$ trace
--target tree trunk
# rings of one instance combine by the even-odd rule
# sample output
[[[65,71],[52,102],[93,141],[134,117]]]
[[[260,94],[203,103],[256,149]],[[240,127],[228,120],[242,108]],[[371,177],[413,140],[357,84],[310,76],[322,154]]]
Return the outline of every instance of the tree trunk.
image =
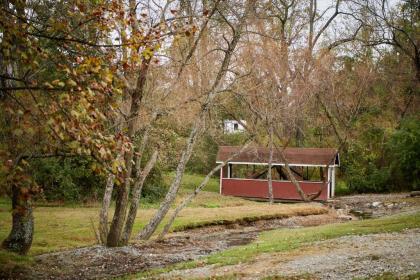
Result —
[[[107,239],[107,246],[111,247],[120,246],[121,236],[125,222],[126,214],[127,214],[128,200],[130,189],[133,165],[134,148],[133,146],[125,157],[126,172],[123,185],[117,188],[116,205],[112,222]],[[152,56],[148,58],[143,60],[139,70],[136,82],[136,87],[130,92],[131,97],[127,136],[132,142],[135,134],[135,123],[140,112],[142,100],[144,95],[144,90]],[[137,5],[135,0],[129,0],[129,12],[130,16],[133,20],[130,23],[134,34],[140,31],[140,30],[137,20],[137,16],[136,11]]]
[[[305,193],[301,188],[299,183],[296,179],[286,159],[281,151],[280,152],[280,156],[281,160],[285,163],[285,168],[286,172],[291,180],[297,191],[301,197],[303,201],[307,202],[310,201],[308,197]]]
[[[301,198],[306,202],[310,201],[309,200],[308,196],[305,193],[301,188],[299,183],[296,179],[288,163],[288,162],[283,153],[283,150],[281,150],[276,147],[278,153],[281,161],[284,162],[285,166],[284,165],[287,174],[290,179],[292,182]],[[277,130],[276,129],[275,131],[273,126],[273,131],[276,135],[279,139],[280,137],[280,136]]]
[[[206,115],[209,110],[211,105],[218,94],[217,90],[219,86],[226,74],[234,51],[238,43],[241,36],[247,14],[251,11],[256,1],[247,1],[246,6],[246,10],[239,22],[236,29],[233,27],[233,35],[224,56],[222,63],[211,87],[208,91],[207,97],[202,105],[200,115],[194,124],[188,140],[187,145],[181,156],[180,162],[178,164],[175,178],[171,185],[167,194],[158,211],[136,238],[140,239],[149,239],[156,230],[157,227],[163,219],[169,210],[177,194],[186,165],[191,155],[194,146],[197,140],[199,133],[203,126]]]
[[[296,145],[298,147],[303,147],[304,145],[304,138],[303,129],[304,121],[302,117],[303,116],[297,115],[296,118],[296,129],[295,133]]]
[[[191,156],[193,148],[198,137],[200,131],[202,127],[202,117],[201,115],[192,130],[188,140],[187,145],[181,156],[180,160],[177,167],[175,178],[172,183],[166,196],[159,209],[155,215],[137,237],[139,239],[149,239],[165,216],[169,210],[175,198],[179,188],[185,169],[186,164]]]
[[[268,183],[268,188],[269,200],[270,204],[273,204],[274,202],[273,190],[272,177],[272,173],[273,153],[273,126],[271,122],[269,125],[269,152],[268,171],[267,175]]]
[[[99,230],[100,240],[102,244],[106,244],[108,233],[109,228],[108,225],[108,211],[110,206],[113,188],[114,186],[115,175],[109,173],[106,186],[102,203],[102,205],[99,217]]]
[[[7,250],[24,255],[29,251],[32,243],[34,228],[34,221],[31,197],[32,193],[27,188],[12,184],[12,228],[7,238],[2,243],[2,247]],[[25,0],[19,1],[1,1],[1,9],[14,14],[13,9],[16,9],[16,13],[17,15],[15,23],[20,29],[24,30],[24,25],[26,21],[25,10],[26,4]],[[23,71],[22,66],[18,61],[14,61],[7,57],[1,56],[0,59],[0,65],[2,70],[2,74],[13,76],[23,76]],[[7,40],[1,40],[1,44],[0,47],[3,47],[8,41],[12,35],[11,49],[13,50],[17,49],[21,45],[23,38],[8,33],[8,28],[2,30],[2,39],[7,38]],[[0,81],[0,86],[5,87],[13,86],[12,80],[2,78]],[[6,94],[0,91],[0,98],[6,98]]]
[[[34,224],[33,211],[31,203],[30,197],[23,193],[23,189],[13,185],[12,192],[12,228],[10,233],[8,237],[3,241],[2,246],[4,249],[24,255],[28,252],[31,246],[33,238],[34,228]]]
[[[134,148],[132,147],[125,158],[126,168],[126,172],[123,185],[118,187],[117,192],[116,205],[112,222],[107,239],[107,246],[111,247],[120,246],[120,241],[121,235],[124,225],[127,212],[129,191],[130,191],[131,180],[133,165]],[[143,61],[139,71],[139,74],[137,78],[136,88],[132,91],[131,98],[130,119],[128,125],[128,131],[127,135],[130,140],[133,140],[135,133],[135,124],[140,111],[142,99],[143,98],[146,79],[150,64],[150,58]]]
[[[158,152],[155,151],[143,170],[139,175],[133,187],[131,202],[129,212],[126,221],[125,227],[121,241],[121,245],[127,245],[131,235],[138,208],[139,202],[141,195],[142,190],[145,180],[157,161]],[[137,172],[141,172],[138,169]]]
[[[193,198],[197,196],[200,191],[206,186],[212,175],[223,167],[227,163],[222,163],[224,164],[220,164],[211,171],[205,178],[200,185],[196,188],[194,192],[187,197],[176,209],[167,223],[164,228],[162,232],[159,236],[158,238],[161,239],[166,235],[173,223],[175,219],[178,215],[180,211],[184,208],[191,202]]]
[[[132,148],[127,155],[125,160],[127,168],[125,179],[123,184],[117,187],[117,191],[116,204],[113,218],[112,222],[107,239],[107,247],[113,247],[120,246],[120,239],[125,220],[127,210],[128,200],[130,185],[132,170],[133,148]]]
[[[326,105],[321,98],[320,93],[318,93],[317,92],[316,97],[324,112],[330,123],[333,128],[333,129],[338,141],[339,141],[340,146],[344,147],[345,146],[345,142],[344,138],[341,134],[339,130],[338,126],[332,114]]]

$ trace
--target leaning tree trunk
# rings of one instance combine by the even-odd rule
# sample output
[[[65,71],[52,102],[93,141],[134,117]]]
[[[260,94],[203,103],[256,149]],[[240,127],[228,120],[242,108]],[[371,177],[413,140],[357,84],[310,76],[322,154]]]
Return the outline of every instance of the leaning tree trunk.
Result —
[[[283,161],[285,164],[285,169],[287,174],[291,180],[301,198],[306,202],[309,202],[310,200],[310,199],[305,193],[300,186],[300,184],[296,179],[289,165],[287,160],[284,155],[282,151],[280,151],[279,154],[281,161]]]
[[[317,193],[316,193],[308,195],[304,192],[300,186],[300,184],[296,179],[289,165],[287,160],[284,155],[282,151],[279,150],[279,154],[281,161],[285,163],[285,167],[287,175],[288,175],[291,180],[302,200],[306,202],[309,202],[317,198],[321,194],[322,190],[321,188]]]
[[[146,179],[157,161],[158,151],[155,151],[150,159],[147,163],[144,169],[140,173],[137,177],[132,192],[132,197],[130,206],[123,234],[121,240],[121,245],[127,245],[131,235],[138,208],[143,186]]]
[[[175,220],[175,219],[181,211],[183,209],[194,199],[207,184],[211,177],[212,176],[218,171],[222,168],[230,161],[235,157],[244,151],[252,142],[252,137],[239,151],[230,157],[222,163],[218,165],[210,171],[197,188],[179,205],[177,207],[172,215],[169,219],[169,220],[164,227],[163,231],[159,234],[158,239],[163,239],[164,236],[168,233],[170,228]]]
[[[2,246],[4,249],[18,253],[24,255],[28,252],[31,246],[33,238],[34,228],[34,224],[33,211],[30,196],[28,196],[27,189],[16,187],[18,186],[13,186],[12,191],[12,228],[10,233],[8,237],[3,241]]]
[[[244,28],[246,15],[251,11],[255,1],[247,1],[245,13],[239,22],[236,29],[232,25],[233,33],[232,40],[228,43],[228,47],[224,55],[223,61],[209,91],[208,92],[207,97],[201,107],[201,112],[193,126],[192,130],[187,141],[187,145],[182,154],[178,164],[174,181],[173,181],[165,198],[159,209],[155,215],[141,232],[137,236],[138,239],[149,239],[156,230],[158,226],[168,212],[176,197],[186,165],[191,155],[193,148],[204,123],[206,115],[210,109],[214,99],[217,97],[218,93],[217,89],[226,75],[234,51],[242,34],[243,28]]]
[[[302,199],[303,200],[306,202],[310,201],[310,199],[305,193],[300,186],[300,184],[296,179],[288,163],[288,162],[283,153],[283,150],[281,150],[276,146],[277,151],[281,161],[284,162],[285,166],[284,165],[287,174],[290,179],[291,180],[293,185],[295,186],[296,190]],[[273,131],[280,140],[280,136],[277,130],[276,129],[275,131],[273,126]]]
[[[203,112],[195,124],[195,125],[190,135],[188,140],[187,145],[181,156],[181,158],[178,164],[174,181],[172,183],[167,194],[158,211],[155,215],[149,222],[143,230],[138,234],[137,239],[149,239],[156,230],[158,226],[165,216],[169,210],[172,204],[175,199],[177,193],[185,170],[185,167],[192,153],[193,148],[201,130],[202,126],[203,118],[202,120]]]

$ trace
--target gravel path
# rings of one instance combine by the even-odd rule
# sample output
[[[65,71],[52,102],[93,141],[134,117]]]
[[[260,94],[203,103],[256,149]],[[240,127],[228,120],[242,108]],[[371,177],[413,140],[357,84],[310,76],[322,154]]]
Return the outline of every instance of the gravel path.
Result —
[[[315,247],[320,247],[324,252],[322,254],[302,256],[279,267],[283,270],[276,270],[276,274],[282,271],[288,271],[287,275],[293,275],[305,273],[313,274],[317,276],[321,279],[343,279],[364,278],[374,276],[386,272],[393,272],[399,275],[412,274],[420,271],[420,229],[406,231],[402,233],[390,233],[361,236],[347,236],[336,239],[332,242],[324,241],[315,245]]]
[[[420,271],[420,229],[414,229],[396,233],[385,233],[360,236],[346,236],[331,240],[313,243],[310,247],[287,253],[264,254],[253,260],[254,262],[222,267],[215,267],[211,266],[181,271],[175,271],[158,277],[167,278],[185,278],[186,274],[190,278],[203,278],[227,275],[233,275],[240,279],[259,279],[269,276],[294,276],[308,274],[312,275],[316,279],[344,279],[365,278],[381,274],[385,272],[393,272],[399,275],[413,274]]]

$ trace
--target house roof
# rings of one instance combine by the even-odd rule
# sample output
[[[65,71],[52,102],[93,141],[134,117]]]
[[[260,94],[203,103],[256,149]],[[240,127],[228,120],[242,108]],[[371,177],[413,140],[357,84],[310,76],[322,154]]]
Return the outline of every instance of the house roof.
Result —
[[[334,165],[339,166],[339,157],[337,149],[331,148],[296,148],[288,147],[283,149],[283,154],[289,165],[310,166],[321,166]],[[241,153],[233,157],[229,162],[231,163],[246,164],[246,163],[253,164],[268,164],[269,158],[269,149],[264,147],[249,147]],[[239,146],[219,146],[216,162],[224,162],[240,151],[241,147]],[[276,148],[273,153],[273,164],[284,165],[284,161],[281,160],[280,153]]]

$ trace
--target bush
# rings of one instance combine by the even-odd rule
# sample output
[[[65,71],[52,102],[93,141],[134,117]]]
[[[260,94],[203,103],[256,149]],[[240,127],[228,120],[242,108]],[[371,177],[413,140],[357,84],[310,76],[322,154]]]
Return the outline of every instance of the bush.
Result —
[[[400,129],[395,132],[387,144],[387,150],[391,158],[390,170],[391,170],[392,183],[400,189],[403,190],[419,190],[420,186],[420,122],[416,119],[406,119],[401,124]]]
[[[102,197],[104,185],[104,179],[100,176],[94,173],[91,168],[93,161],[87,158],[81,157],[72,157],[70,158],[60,158],[38,159],[31,162],[33,177],[37,184],[42,187],[43,193],[43,197],[48,201],[55,201],[78,202],[89,200],[97,200]]]
[[[186,166],[186,171],[190,173],[207,174],[215,166],[216,156],[218,148],[217,144],[210,135],[206,134],[197,144]]]
[[[420,185],[420,122],[415,119],[407,119],[402,122],[400,128],[392,133],[384,143],[383,140],[385,135],[378,129],[372,129],[367,131],[359,143],[354,143],[349,147],[348,151],[342,158],[343,167],[341,169],[347,179],[349,190],[352,192],[362,193],[369,192],[379,192],[402,191],[418,190]]]
[[[367,193],[371,192],[376,193],[391,191],[392,187],[389,180],[390,178],[390,173],[388,168],[378,168],[373,162],[367,163],[367,167],[362,169],[355,169],[350,171],[348,177],[348,184],[349,188],[352,192],[361,193]]]
[[[163,177],[161,165],[156,164],[149,174],[150,175],[146,178],[142,192],[142,198],[143,196],[145,202],[152,203],[160,200],[166,193],[168,189],[168,187],[165,182]]]
[[[342,180],[337,180],[336,182],[335,191],[335,195],[338,196],[342,196],[351,194],[351,191],[348,186],[346,182]]]
[[[384,131],[375,127],[370,127],[363,133],[358,142],[353,142],[348,148],[347,152],[342,155],[342,166],[341,171],[345,174],[345,178],[350,192],[355,193],[382,192],[390,191],[389,178],[389,169],[386,165],[383,159],[383,144],[380,144],[384,136]]]
[[[78,202],[95,201],[101,201],[105,185],[104,178],[93,172],[91,168],[93,161],[87,158],[79,157],[73,157],[71,158],[57,159],[55,158],[34,160],[31,165],[33,176],[38,185],[43,189],[42,198],[48,201]],[[160,166],[156,165],[151,171],[144,184],[142,195],[147,202],[155,202],[164,196],[167,190],[167,186],[164,182]]]
[[[237,146],[243,145],[245,143],[249,136],[247,133],[243,132],[239,132],[235,133],[231,133],[223,134],[222,139],[222,145],[226,145]]]

